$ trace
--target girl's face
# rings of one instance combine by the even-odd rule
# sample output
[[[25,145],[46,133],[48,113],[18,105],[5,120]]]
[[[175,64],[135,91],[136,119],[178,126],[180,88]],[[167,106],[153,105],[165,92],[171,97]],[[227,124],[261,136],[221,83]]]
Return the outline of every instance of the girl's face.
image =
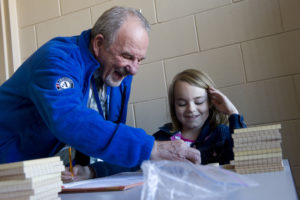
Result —
[[[177,119],[181,123],[182,127],[181,131],[195,129],[200,129],[203,125],[209,115],[209,105],[207,92],[205,89],[194,86],[182,81],[177,81],[174,88],[175,110]]]

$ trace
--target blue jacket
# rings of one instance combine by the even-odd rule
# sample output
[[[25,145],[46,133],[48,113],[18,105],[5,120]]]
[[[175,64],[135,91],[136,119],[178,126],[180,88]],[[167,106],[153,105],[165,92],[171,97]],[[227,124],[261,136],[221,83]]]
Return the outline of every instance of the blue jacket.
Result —
[[[247,127],[246,126],[241,115],[234,114],[229,117],[229,127],[225,125],[221,124],[216,127],[216,128],[212,130],[209,123],[210,121],[210,115],[204,124],[201,130],[200,134],[196,140],[191,146],[197,148],[201,153],[201,163],[204,164],[212,163],[227,164],[234,159],[233,148],[233,141],[231,135],[234,129],[243,128]],[[170,123],[160,128],[160,130],[153,135],[156,140],[163,140],[161,141],[170,140],[171,136],[177,133],[179,131],[171,132],[171,127],[172,127]]]
[[[110,104],[108,120],[106,120],[94,110],[87,108],[90,79],[94,71],[101,66],[89,50],[90,30],[82,32],[81,36],[55,38],[46,43],[21,65],[11,78],[0,87],[0,163],[5,163],[24,160],[53,156],[64,144],[68,144],[84,154],[103,159],[115,164],[130,167],[138,165],[144,160],[149,159],[155,138],[146,134],[144,130],[124,125],[127,112],[127,107],[130,91],[132,76],[126,77],[119,87],[108,88],[110,92]],[[63,89],[62,80],[68,80],[68,86]]]

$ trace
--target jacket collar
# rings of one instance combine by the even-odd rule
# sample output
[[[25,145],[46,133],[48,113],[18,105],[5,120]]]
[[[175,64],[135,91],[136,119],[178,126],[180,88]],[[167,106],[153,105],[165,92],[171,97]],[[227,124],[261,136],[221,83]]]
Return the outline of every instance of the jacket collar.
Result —
[[[89,73],[87,74],[92,74],[96,69],[100,67],[100,63],[97,61],[92,53],[89,48],[90,44],[91,36],[91,30],[89,29],[90,30],[83,31],[79,37],[78,42],[78,43],[82,57],[82,58],[86,64],[86,71]]]

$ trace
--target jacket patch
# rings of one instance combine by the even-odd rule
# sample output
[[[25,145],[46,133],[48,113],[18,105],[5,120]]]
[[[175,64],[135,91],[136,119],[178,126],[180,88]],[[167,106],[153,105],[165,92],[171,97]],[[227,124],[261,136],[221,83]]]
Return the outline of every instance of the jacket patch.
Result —
[[[58,79],[56,83],[56,88],[57,90],[61,90],[65,89],[74,88],[74,84],[72,80],[70,78],[64,77],[59,79]]]

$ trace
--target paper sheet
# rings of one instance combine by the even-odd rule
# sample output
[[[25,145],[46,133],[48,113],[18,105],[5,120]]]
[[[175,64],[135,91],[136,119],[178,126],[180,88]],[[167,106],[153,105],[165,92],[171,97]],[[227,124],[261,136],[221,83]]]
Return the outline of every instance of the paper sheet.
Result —
[[[122,190],[130,188],[139,185],[143,184],[144,181],[142,172],[127,172],[125,173],[121,173],[116,175],[105,177],[92,179],[81,181],[63,184],[62,191],[63,192],[81,192],[96,191],[117,190]]]

